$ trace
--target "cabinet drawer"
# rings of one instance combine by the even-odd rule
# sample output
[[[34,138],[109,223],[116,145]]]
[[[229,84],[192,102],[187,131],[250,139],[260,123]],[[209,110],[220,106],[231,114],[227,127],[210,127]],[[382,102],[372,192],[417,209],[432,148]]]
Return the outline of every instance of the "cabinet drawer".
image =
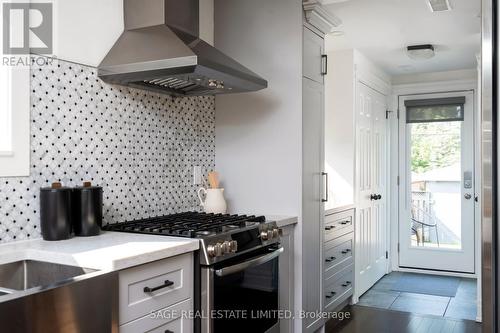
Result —
[[[353,265],[351,265],[346,267],[330,278],[325,281],[324,296],[324,307],[326,311],[332,310],[347,299],[353,294]]]
[[[188,318],[187,314],[192,310],[192,301],[189,299],[173,306],[154,312],[154,315],[148,315],[123,325],[119,329],[120,333],[189,333],[193,332],[193,320]]]
[[[192,297],[193,283],[193,264],[192,253],[182,255],[158,261],[124,270],[119,272],[119,323],[123,324],[146,315],[153,311],[164,308],[184,300]]]
[[[353,233],[350,233],[325,243],[324,260],[324,276],[326,279],[330,277],[343,268],[352,264],[353,264]]]
[[[353,232],[354,228],[354,209],[349,210],[325,216],[325,221],[324,226],[325,230],[325,234],[324,240],[328,241],[345,234]]]

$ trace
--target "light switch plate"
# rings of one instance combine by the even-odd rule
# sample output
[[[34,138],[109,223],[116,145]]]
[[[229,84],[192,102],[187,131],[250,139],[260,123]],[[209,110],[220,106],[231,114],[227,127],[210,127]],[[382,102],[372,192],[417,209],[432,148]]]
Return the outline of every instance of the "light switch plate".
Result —
[[[194,166],[193,171],[193,184],[196,185],[201,185],[203,181],[202,180],[202,170],[201,166]]]

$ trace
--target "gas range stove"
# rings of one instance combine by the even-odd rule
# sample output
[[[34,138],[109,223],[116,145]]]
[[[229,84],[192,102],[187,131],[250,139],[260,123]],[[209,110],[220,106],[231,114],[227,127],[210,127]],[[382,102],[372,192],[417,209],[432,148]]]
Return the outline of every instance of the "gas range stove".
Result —
[[[154,217],[103,226],[103,230],[123,232],[191,238],[200,239],[200,248],[199,261],[201,265],[212,265],[279,242],[280,236],[280,231],[274,221],[266,221],[265,216],[216,214],[210,214],[194,212],[183,213]]]

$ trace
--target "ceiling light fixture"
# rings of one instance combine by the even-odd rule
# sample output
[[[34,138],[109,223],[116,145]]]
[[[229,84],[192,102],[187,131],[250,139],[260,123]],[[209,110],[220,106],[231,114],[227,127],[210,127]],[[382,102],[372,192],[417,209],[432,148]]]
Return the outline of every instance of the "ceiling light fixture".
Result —
[[[428,3],[432,12],[437,12],[448,11],[452,10],[449,0],[428,0]]]
[[[429,59],[435,56],[435,50],[433,45],[429,44],[423,44],[421,45],[412,45],[407,47],[406,52],[408,56],[412,59],[416,60],[420,60]]]

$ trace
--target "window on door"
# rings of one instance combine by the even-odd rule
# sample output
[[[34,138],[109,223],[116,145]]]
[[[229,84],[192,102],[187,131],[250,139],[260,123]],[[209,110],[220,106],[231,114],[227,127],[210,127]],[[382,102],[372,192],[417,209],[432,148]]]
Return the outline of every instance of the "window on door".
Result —
[[[410,179],[410,205],[411,223],[410,243],[412,247],[431,247],[437,249],[453,249],[458,250],[462,248],[461,211],[461,156],[462,126],[464,119],[464,110],[465,98],[461,97],[412,100],[405,100],[407,129],[409,134],[409,155],[411,172]]]

